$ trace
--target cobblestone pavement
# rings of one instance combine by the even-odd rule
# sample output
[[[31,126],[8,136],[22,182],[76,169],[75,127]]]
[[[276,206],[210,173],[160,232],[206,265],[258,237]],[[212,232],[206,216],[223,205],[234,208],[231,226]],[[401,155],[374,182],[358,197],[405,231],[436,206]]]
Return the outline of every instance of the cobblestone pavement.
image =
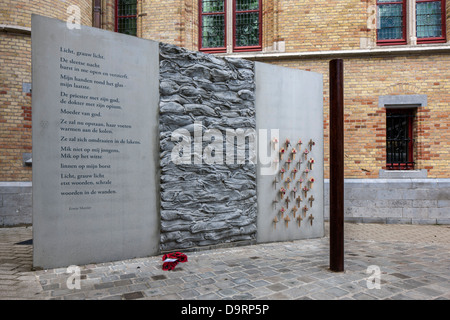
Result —
[[[450,226],[355,224],[345,223],[345,273],[334,273],[329,271],[329,238],[325,238],[210,250],[187,253],[189,261],[176,267],[174,271],[161,271],[161,256],[81,266],[80,289],[68,289],[67,280],[76,274],[66,273],[66,268],[31,271],[32,257],[32,246],[27,242],[32,236],[31,228],[0,229],[0,299],[191,299],[200,300],[223,299],[287,299],[354,299],[358,300],[377,299],[450,299]],[[378,266],[380,273],[379,288],[368,289],[377,285],[377,272],[367,273],[368,266]],[[328,223],[325,228],[328,235]]]

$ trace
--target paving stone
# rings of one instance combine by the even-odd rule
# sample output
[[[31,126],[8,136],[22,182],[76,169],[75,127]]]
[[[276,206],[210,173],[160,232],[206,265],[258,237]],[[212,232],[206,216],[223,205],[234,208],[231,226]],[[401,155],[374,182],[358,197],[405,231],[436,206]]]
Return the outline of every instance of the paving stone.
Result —
[[[207,294],[212,292],[216,292],[218,289],[216,285],[211,284],[209,285],[203,286],[203,285],[195,289],[202,295]],[[175,292],[177,292],[176,290]]]
[[[239,291],[242,292],[248,291],[252,289],[253,287],[251,285],[247,284],[240,284],[242,285],[235,286],[234,289]]]
[[[315,281],[315,280],[309,277],[305,276],[300,276],[302,277],[298,277],[297,279],[302,282],[307,283],[309,283]]]
[[[327,294],[329,293],[322,291],[318,291],[320,292],[315,292],[310,294],[309,296],[313,299],[316,300],[332,300],[336,297],[331,294]]]
[[[273,276],[271,277],[264,277],[264,279],[272,283],[278,283],[282,281],[284,281],[284,279],[278,276]]]
[[[200,286],[199,282],[195,281],[191,281],[193,282],[183,283],[180,288],[185,289],[194,289]]]
[[[250,280],[246,278],[238,278],[230,280],[236,284],[242,284],[250,282]]]
[[[182,291],[178,293],[178,295],[185,299],[191,299],[195,297],[200,295],[200,293],[194,289],[190,289],[188,290]]]
[[[131,300],[138,299],[144,297],[144,294],[142,292],[138,291],[139,292],[132,292],[123,294],[122,297],[125,300]]]
[[[412,289],[417,288],[421,286],[426,285],[424,283],[417,281],[413,279],[409,279],[405,280],[396,284],[395,285],[404,289]]]
[[[295,279],[288,279],[290,280],[283,281],[282,284],[290,288],[295,287],[296,287],[302,284],[303,283]]]
[[[1,285],[2,281],[7,280],[20,280],[16,274],[8,275],[10,274],[0,274],[0,283]]]
[[[139,283],[141,284],[133,284],[128,286],[129,290],[136,291],[144,291],[148,289],[149,289],[149,287],[148,285],[144,283]]]
[[[106,282],[102,283],[94,284],[94,288],[97,289],[105,289],[109,288],[114,287],[114,283],[112,282]]]
[[[167,276],[165,275],[157,275],[150,277],[153,278],[151,279],[156,281],[158,280],[162,280],[167,279]]]
[[[109,296],[103,297],[99,300],[122,300],[122,295],[112,295],[114,296]]]
[[[403,274],[398,273],[394,273],[392,274],[391,275],[396,277],[400,279],[408,279],[411,277]]]
[[[267,296],[262,299],[266,300],[288,300],[289,298],[288,296],[281,292],[278,292],[271,295]]]
[[[210,293],[202,295],[201,295],[195,298],[198,300],[220,300],[221,298],[221,296],[220,296],[215,293]]]
[[[225,280],[221,281],[217,281],[215,284],[219,289],[223,289],[230,288],[236,285],[235,283],[234,283],[230,280]]]
[[[280,283],[275,283],[277,284],[273,284],[266,287],[273,291],[278,291],[276,292],[281,291],[287,289],[288,289],[288,287]]]
[[[433,298],[431,297],[426,295],[421,292],[414,290],[408,290],[403,293],[404,295],[409,297],[415,300],[429,300]]]
[[[423,293],[428,296],[433,297],[439,296],[444,294],[444,292],[443,291],[439,291],[432,288],[426,287],[421,287],[416,289],[416,291]]]
[[[222,289],[218,291],[218,295],[219,294],[224,297],[230,296],[234,295],[238,293],[239,292],[235,290],[230,288],[226,288],[228,289]]]
[[[70,289],[56,289],[58,290],[53,290],[52,289],[51,294],[53,297],[69,295],[73,293],[74,291]]]
[[[74,294],[66,295],[64,296],[64,300],[85,300],[86,297],[85,293],[76,293]]]
[[[127,293],[131,291],[130,290],[127,286],[117,286],[119,287],[114,287],[107,289],[107,291],[110,295],[114,295]]]
[[[134,273],[129,273],[131,274],[126,274],[120,275],[120,279],[129,279],[136,278],[136,274]]]
[[[198,275],[199,277],[204,279],[213,277],[216,275],[212,272],[205,272],[207,273],[203,273]]]
[[[324,291],[334,297],[338,297],[338,298],[343,296],[347,294],[348,294],[348,292],[342,289],[335,287],[334,287],[326,290]]]
[[[296,299],[305,295],[308,294],[308,291],[300,287],[296,287],[294,288],[288,289],[283,292],[285,295],[289,296],[290,299]]]
[[[232,296],[233,301],[234,300],[250,300],[254,298],[250,293],[241,293],[243,294],[239,294]]]
[[[114,285],[113,286],[117,287],[120,286],[124,286],[132,284],[132,281],[128,279],[124,279],[126,280],[121,280],[110,282]]]
[[[356,300],[376,300],[376,297],[363,293],[358,293],[351,296]]]
[[[53,283],[55,284],[44,285],[43,284],[42,289],[47,291],[52,290],[59,289],[60,287],[61,286],[57,283]]]
[[[257,287],[269,285],[270,283],[264,280],[260,279],[260,280],[250,282],[253,287]]]

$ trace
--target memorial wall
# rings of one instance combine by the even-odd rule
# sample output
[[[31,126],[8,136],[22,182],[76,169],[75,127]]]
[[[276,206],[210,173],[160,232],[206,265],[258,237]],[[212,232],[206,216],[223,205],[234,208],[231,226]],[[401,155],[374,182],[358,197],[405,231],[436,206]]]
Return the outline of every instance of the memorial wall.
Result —
[[[217,57],[164,44],[88,27],[69,30],[64,22],[33,15],[32,24],[33,101],[33,221],[34,265],[38,267],[55,267],[125,259],[153,255],[168,251],[263,242],[292,240],[323,236],[323,138],[322,75],[236,59]]]
[[[69,30],[64,22],[37,16],[32,17],[33,116],[33,226],[34,266],[48,267],[116,260],[139,256],[156,254],[159,250],[158,240],[159,236],[158,140],[159,66],[159,44],[92,28]]]

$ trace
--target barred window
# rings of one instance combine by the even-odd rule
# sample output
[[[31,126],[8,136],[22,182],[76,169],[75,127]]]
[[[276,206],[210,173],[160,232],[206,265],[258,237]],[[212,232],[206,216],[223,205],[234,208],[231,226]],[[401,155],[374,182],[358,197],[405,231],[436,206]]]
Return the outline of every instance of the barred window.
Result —
[[[115,26],[117,32],[135,36],[137,35],[137,0],[116,0],[116,13],[115,17],[116,21]]]
[[[415,113],[415,109],[411,109],[388,109],[386,112],[386,165],[387,169],[392,170],[407,170],[414,169],[414,145],[413,128]]]

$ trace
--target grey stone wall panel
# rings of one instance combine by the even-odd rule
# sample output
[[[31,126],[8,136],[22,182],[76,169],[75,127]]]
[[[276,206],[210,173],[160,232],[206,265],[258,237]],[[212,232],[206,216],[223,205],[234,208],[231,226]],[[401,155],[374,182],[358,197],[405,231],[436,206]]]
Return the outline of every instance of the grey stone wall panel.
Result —
[[[346,179],[345,184],[344,200],[345,212],[345,220],[351,222],[365,222],[419,224],[449,224],[450,218],[450,183],[450,179]],[[329,183],[328,179],[325,183],[324,193],[325,197],[324,202],[325,203],[324,214],[327,220],[329,219]]]
[[[21,225],[32,225],[32,190],[31,183],[27,182],[1,182],[0,191],[0,227],[9,227]]]

